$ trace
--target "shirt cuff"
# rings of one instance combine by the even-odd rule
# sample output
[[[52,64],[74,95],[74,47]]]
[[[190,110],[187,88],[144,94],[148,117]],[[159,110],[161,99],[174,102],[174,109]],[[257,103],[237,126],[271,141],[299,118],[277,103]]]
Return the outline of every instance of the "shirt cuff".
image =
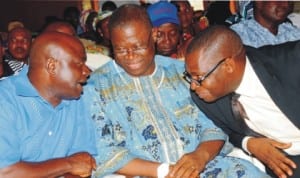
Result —
[[[249,155],[250,155],[252,154],[248,151],[247,146],[248,141],[251,137],[252,138],[254,137],[247,136],[243,138],[242,143],[242,147],[245,152]]]

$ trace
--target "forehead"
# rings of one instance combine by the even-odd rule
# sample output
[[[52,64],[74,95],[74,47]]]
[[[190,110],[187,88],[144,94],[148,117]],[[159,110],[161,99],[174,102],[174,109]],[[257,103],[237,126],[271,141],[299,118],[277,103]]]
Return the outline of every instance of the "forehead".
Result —
[[[200,74],[200,73],[208,71],[211,67],[213,65],[221,59],[223,58],[221,53],[214,53],[205,49],[200,49],[193,51],[193,52],[186,55],[186,69],[192,74],[196,74],[194,73]]]
[[[137,22],[133,22],[122,26],[119,26],[113,29],[111,33],[112,35],[111,39],[112,43],[116,45],[117,44],[125,43],[132,40],[135,41],[141,41],[148,40],[146,39],[151,31],[151,29],[147,29],[146,25],[144,24],[140,24]],[[120,40],[121,39],[123,40]]]
[[[74,62],[79,61],[77,62],[85,61],[86,59],[86,54],[84,48],[77,45],[72,46],[66,47],[60,49],[61,51],[60,56],[57,57],[64,59],[69,59],[69,61],[73,61]]]
[[[177,4],[179,6],[180,10],[187,9],[185,8],[190,8],[189,4],[186,2],[182,1],[178,1]]]
[[[15,30],[9,33],[9,38],[13,38],[18,37],[28,38],[29,39],[30,38],[30,34],[25,30],[19,29],[20,30]]]
[[[160,30],[164,29],[177,30],[179,29],[178,25],[171,23],[166,23],[161,25],[160,25],[158,29]]]

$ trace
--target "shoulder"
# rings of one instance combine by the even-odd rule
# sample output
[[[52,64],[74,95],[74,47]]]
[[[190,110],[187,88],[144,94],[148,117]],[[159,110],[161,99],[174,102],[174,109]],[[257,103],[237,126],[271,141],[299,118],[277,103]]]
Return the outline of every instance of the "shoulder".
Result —
[[[253,19],[246,19],[248,20],[243,20],[238,23],[232,25],[229,27],[235,31],[240,31],[250,28],[254,26],[256,26],[256,21]]]
[[[164,67],[172,66],[170,65],[176,66],[176,68],[183,69],[184,67],[185,66],[183,61],[168,57],[159,55],[155,55],[155,61],[156,65]]]
[[[91,77],[94,76],[96,76],[111,72],[113,72],[115,67],[113,67],[117,64],[113,61],[115,60],[111,60],[109,61],[103,65],[92,72]]]
[[[273,45],[268,45],[258,48],[258,50],[262,52],[271,54],[274,53],[291,53],[296,52],[294,53],[300,54],[300,40],[298,40],[296,41],[286,42],[281,44]]]

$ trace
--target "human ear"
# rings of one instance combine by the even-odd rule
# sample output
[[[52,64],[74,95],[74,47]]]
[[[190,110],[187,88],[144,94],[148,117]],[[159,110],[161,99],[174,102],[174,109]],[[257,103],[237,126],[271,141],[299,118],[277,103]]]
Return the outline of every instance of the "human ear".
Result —
[[[236,65],[236,60],[233,58],[227,58],[224,64],[224,65],[226,72],[231,73],[233,73],[235,69],[237,64]]]
[[[46,68],[47,72],[51,75],[56,75],[57,61],[57,60],[51,57],[49,59],[48,57],[46,64]]]

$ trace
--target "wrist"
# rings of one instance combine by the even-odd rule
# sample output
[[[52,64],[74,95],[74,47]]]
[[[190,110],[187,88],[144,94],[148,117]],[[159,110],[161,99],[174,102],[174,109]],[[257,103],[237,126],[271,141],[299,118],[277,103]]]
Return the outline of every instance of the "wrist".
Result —
[[[167,163],[163,163],[159,165],[157,169],[157,178],[164,178],[168,175],[169,171],[169,164]]]

